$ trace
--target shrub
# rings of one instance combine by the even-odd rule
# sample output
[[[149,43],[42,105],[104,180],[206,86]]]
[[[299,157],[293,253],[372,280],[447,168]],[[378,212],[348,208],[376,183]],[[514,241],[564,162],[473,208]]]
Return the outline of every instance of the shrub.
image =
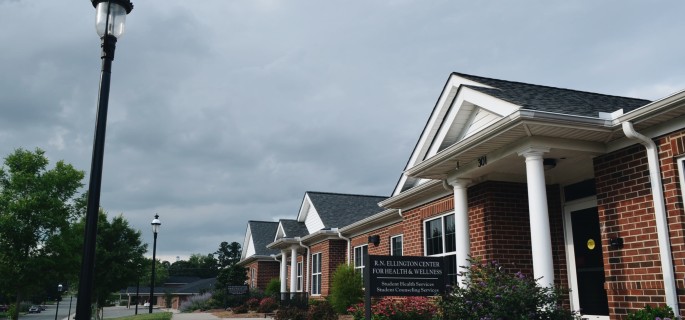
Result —
[[[282,308],[277,311],[274,320],[307,320],[307,312],[298,308],[294,307],[285,307],[287,308]]]
[[[203,310],[208,309],[208,305],[212,296],[211,293],[204,293],[206,294],[192,296],[186,301],[180,304],[179,310],[183,312],[191,312],[197,310]]]
[[[561,307],[561,290],[553,288],[538,286],[536,280],[526,276],[520,272],[515,274],[507,272],[495,261],[489,262],[483,262],[476,260],[470,260],[471,267],[462,267],[466,270],[459,273],[464,279],[461,286],[455,287],[453,293],[445,295],[440,305],[446,319],[533,319],[556,320],[576,319],[575,313]]]
[[[272,312],[278,308],[278,302],[272,297],[264,297],[259,303],[259,305],[257,311],[261,313],[268,313]]]
[[[279,278],[274,278],[270,280],[265,289],[264,292],[265,295],[277,297],[280,293],[280,282]]]
[[[438,312],[438,308],[434,301],[425,297],[417,297],[397,298],[385,297],[372,303],[372,320],[430,320],[436,318]],[[355,320],[365,319],[365,308],[363,303],[359,303],[347,309],[353,316]]]
[[[669,306],[657,307],[652,307],[648,305],[640,310],[628,314],[627,320],[646,320],[665,319],[663,320],[670,319],[676,319],[672,310]]]
[[[241,314],[246,313],[248,312],[248,308],[247,305],[243,304],[232,308],[231,311],[235,314]]]
[[[250,311],[256,311],[259,306],[260,300],[256,298],[251,298],[247,300],[245,304]]]
[[[307,315],[307,320],[337,320],[338,318],[336,313],[329,302],[325,300],[320,300],[316,302],[309,305],[309,309]]]
[[[347,308],[361,301],[363,297],[363,287],[361,275],[355,270],[354,266],[346,264],[341,264],[336,269],[332,277],[331,292],[329,298],[330,303],[332,307],[337,313],[342,314],[346,313]]]

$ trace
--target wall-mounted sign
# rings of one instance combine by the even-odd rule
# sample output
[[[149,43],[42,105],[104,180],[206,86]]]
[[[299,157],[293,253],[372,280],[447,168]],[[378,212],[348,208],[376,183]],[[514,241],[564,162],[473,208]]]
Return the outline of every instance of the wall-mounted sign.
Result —
[[[238,286],[227,286],[227,293],[231,295],[244,295],[248,294],[249,290],[248,286],[246,285],[240,285]]]
[[[446,287],[445,278],[445,266],[443,257],[388,256],[378,256],[370,255],[365,270],[366,274],[364,278],[369,280],[366,289],[373,296],[434,296],[444,293]]]

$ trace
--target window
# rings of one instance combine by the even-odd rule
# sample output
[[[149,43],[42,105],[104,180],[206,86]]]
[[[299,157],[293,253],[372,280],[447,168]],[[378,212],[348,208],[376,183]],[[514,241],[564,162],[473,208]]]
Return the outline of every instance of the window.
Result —
[[[254,289],[255,287],[256,289],[256,268],[251,268],[250,271],[250,287]]]
[[[425,221],[425,250],[426,256],[440,256],[445,257],[445,262],[447,269],[447,281],[452,284],[456,284],[456,278],[458,270],[456,263],[456,243],[454,214],[448,214],[434,219]]]
[[[322,276],[321,272],[322,268],[321,269],[322,253],[317,253],[312,255],[312,280],[311,295],[321,295],[321,280]]]
[[[303,262],[298,262],[297,265],[297,290],[298,292],[302,292],[303,284]]]
[[[369,253],[368,252],[368,245],[363,245],[354,248],[354,267],[356,271],[360,272],[361,276],[362,274],[362,280],[364,276],[364,269],[365,265],[364,256]]]
[[[393,256],[402,256],[403,254],[403,237],[402,235],[398,235],[390,238],[390,255]]]

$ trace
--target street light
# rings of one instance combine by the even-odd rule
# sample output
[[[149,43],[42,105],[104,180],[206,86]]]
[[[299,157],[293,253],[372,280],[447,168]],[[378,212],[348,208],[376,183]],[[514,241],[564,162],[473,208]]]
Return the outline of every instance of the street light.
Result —
[[[58,284],[57,289],[58,293],[57,298],[57,303],[56,307],[55,320],[57,320],[59,305],[61,294],[63,287],[63,285],[62,284]]]
[[[102,64],[95,131],[93,148],[89,183],[83,253],[76,310],[76,319],[83,320],[91,320],[91,306],[93,291],[95,256],[98,214],[100,201],[101,182],[105,140],[106,124],[112,63],[117,39],[123,35],[126,15],[133,9],[133,4],[128,0],[91,0],[92,4],[96,9],[96,30],[101,39],[102,54],[101,52]]]
[[[138,313],[139,295],[140,276],[141,265],[140,262],[137,266],[136,272],[137,276],[136,296],[135,315],[139,314]]]
[[[158,214],[155,214],[155,219],[152,220],[151,224],[154,237],[153,244],[152,272],[151,275],[150,298],[149,309],[149,313],[153,312],[154,287],[155,285],[155,276],[156,254],[156,249],[157,235],[159,231],[161,224]]]

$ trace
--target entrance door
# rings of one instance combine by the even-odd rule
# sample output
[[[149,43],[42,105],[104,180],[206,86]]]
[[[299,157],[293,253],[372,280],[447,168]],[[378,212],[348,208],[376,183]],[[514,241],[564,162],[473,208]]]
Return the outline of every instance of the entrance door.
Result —
[[[568,206],[566,210],[566,230],[570,279],[572,292],[572,302],[573,308],[581,313],[584,319],[609,319],[608,301],[604,284],[605,280],[602,250],[602,240],[600,236],[600,226],[596,202],[587,202],[576,205]],[[593,204],[587,207],[588,203]]]

